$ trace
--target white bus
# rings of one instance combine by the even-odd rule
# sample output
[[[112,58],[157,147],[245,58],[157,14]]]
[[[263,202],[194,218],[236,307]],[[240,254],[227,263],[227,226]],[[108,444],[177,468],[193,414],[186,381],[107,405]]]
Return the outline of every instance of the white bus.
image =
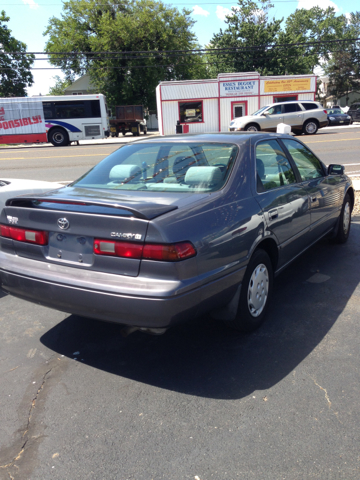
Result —
[[[99,94],[92,95],[44,96],[25,98],[0,98],[0,143],[33,143],[50,142],[55,146],[65,146],[73,142],[89,139],[100,139],[109,136],[110,131],[108,114],[105,95]]]

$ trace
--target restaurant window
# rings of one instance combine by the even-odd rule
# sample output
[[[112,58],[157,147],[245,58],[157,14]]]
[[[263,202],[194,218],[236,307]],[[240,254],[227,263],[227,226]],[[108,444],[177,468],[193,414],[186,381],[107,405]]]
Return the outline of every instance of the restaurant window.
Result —
[[[192,123],[203,122],[203,101],[196,101],[194,102],[179,102],[179,114],[181,123]]]
[[[283,102],[292,101],[296,101],[297,99],[297,95],[291,95],[287,96],[274,96],[274,103]]]

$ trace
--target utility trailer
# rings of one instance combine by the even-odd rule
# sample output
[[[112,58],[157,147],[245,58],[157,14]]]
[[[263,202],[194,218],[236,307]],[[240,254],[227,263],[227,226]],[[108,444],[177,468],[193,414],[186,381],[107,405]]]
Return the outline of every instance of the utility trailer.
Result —
[[[139,136],[141,131],[142,132],[147,135],[147,127],[144,108],[142,105],[132,105],[128,106],[115,106],[115,118],[110,119],[110,133],[112,137],[119,136],[120,133],[125,136],[127,132],[131,133],[135,136]]]

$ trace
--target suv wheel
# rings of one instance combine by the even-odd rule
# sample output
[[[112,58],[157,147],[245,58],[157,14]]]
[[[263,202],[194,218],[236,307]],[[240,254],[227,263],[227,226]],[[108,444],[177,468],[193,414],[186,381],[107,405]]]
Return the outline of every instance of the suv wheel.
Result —
[[[260,131],[260,127],[256,124],[250,124],[245,127],[245,131],[252,131],[257,132],[255,131]]]
[[[318,123],[314,120],[308,120],[304,123],[303,130],[304,134],[309,135],[313,135],[317,133],[318,129]]]

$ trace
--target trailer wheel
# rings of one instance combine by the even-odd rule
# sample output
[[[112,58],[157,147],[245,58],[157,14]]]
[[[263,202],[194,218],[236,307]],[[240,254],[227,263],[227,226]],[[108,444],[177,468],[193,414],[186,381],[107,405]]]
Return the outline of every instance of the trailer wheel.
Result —
[[[60,128],[55,128],[53,129],[52,129],[48,138],[51,143],[55,146],[67,146],[69,143],[69,138],[67,133],[64,129]]]

